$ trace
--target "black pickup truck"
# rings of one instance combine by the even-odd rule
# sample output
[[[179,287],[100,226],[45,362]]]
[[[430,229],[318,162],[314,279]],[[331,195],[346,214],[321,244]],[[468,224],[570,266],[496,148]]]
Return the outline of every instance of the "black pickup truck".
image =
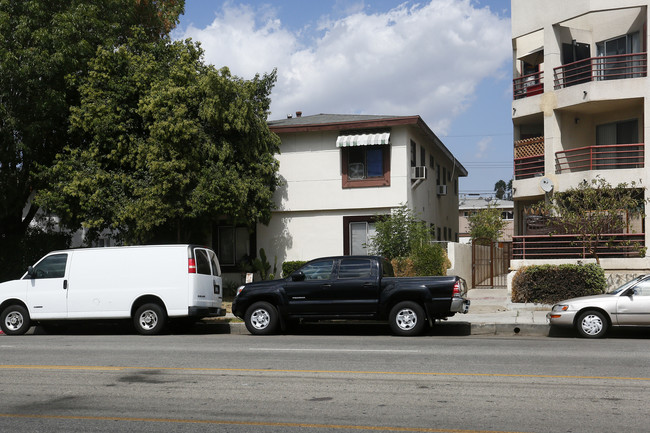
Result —
[[[467,289],[465,282],[462,278],[454,276],[426,277],[394,277],[392,265],[386,259],[376,256],[343,256],[314,259],[284,279],[251,283],[238,288],[232,307],[233,314],[243,319],[250,333],[260,335],[273,334],[288,323],[295,323],[304,320],[352,319],[357,320],[387,320],[394,334],[406,336],[421,334],[428,323],[431,327],[435,320],[452,316],[456,313],[467,313],[470,302],[466,299]]]

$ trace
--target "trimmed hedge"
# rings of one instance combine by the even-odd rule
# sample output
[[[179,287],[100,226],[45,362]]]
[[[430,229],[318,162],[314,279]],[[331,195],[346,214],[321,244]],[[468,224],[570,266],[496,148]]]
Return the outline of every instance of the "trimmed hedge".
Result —
[[[287,277],[293,272],[297,270],[305,264],[308,262],[306,261],[287,261],[282,264],[282,275],[283,277]]]
[[[533,302],[534,303],[553,304],[568,298],[593,295],[604,293],[606,289],[606,281],[604,271],[598,264],[575,265],[571,264],[547,265],[525,267],[517,271],[512,281],[512,302],[519,303]]]

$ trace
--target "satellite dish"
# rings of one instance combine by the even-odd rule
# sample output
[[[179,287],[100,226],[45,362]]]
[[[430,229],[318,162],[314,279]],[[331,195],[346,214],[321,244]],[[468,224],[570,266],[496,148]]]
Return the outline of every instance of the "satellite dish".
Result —
[[[543,191],[548,193],[552,191],[554,187],[552,182],[548,177],[544,177],[540,179],[540,186]]]

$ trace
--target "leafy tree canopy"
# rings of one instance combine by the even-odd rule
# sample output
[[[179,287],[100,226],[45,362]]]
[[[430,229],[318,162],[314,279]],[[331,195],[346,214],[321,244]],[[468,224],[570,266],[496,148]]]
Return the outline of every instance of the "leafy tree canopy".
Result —
[[[38,210],[36,205],[30,205],[33,192],[40,189],[47,178],[40,176],[40,170],[51,165],[55,157],[65,146],[74,144],[69,133],[69,107],[79,104],[78,80],[86,76],[89,62],[95,55],[99,46],[118,47],[137,29],[151,41],[158,40],[175,26],[184,8],[184,0],[104,0],[100,1],[78,0],[0,0],[0,268],[4,262],[3,252],[15,252]]]
[[[497,199],[508,200],[512,200],[512,184],[513,180],[511,178],[507,183],[503,180],[497,181],[494,186],[495,196]]]
[[[106,229],[118,232],[125,243],[140,243],[154,241],[189,241],[198,231],[224,215],[239,217],[237,221],[252,226],[258,221],[268,222],[272,205],[272,195],[278,183],[277,172],[278,164],[273,155],[279,151],[279,138],[270,132],[266,123],[270,101],[269,96],[276,77],[275,72],[248,81],[232,76],[227,68],[218,69],[204,64],[200,47],[190,41],[151,40],[144,31],[134,28],[134,34],[120,46],[100,48],[91,63],[88,76],[80,80],[80,104],[72,108],[70,120],[72,132],[80,146],[67,146],[40,178],[44,187],[37,196],[37,202],[57,214],[67,227],[85,226],[91,238]]]
[[[474,241],[481,239],[486,239],[492,241],[497,241],[502,234],[505,227],[506,223],[502,218],[502,211],[500,209],[488,204],[488,208],[480,209],[475,213],[471,214],[468,218],[470,238]]]

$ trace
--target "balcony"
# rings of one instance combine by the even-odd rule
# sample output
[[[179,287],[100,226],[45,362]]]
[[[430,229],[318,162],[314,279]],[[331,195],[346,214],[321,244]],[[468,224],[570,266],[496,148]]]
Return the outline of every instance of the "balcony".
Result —
[[[579,235],[572,234],[556,235],[539,235],[513,236],[513,259],[517,260],[550,259],[583,259],[592,257],[585,240],[580,239]],[[603,258],[619,258],[640,257],[639,248],[645,246],[645,233],[615,233],[599,235],[604,239],[597,244],[598,257]]]
[[[556,152],[556,173],[560,174],[568,172],[577,172],[591,170],[608,170],[617,169],[640,168],[644,168],[644,143],[638,144],[602,145],[582,147],[564,151]]]
[[[521,140],[514,142],[514,176],[516,180],[531,178],[536,176],[543,175],[544,171],[544,136]]]
[[[559,89],[591,81],[611,80],[642,77],[645,77],[647,73],[647,53],[635,53],[610,56],[603,56],[588,58],[564,65],[554,69],[554,89]]]
[[[543,93],[543,70],[538,72],[513,79],[513,96],[515,100]]]

